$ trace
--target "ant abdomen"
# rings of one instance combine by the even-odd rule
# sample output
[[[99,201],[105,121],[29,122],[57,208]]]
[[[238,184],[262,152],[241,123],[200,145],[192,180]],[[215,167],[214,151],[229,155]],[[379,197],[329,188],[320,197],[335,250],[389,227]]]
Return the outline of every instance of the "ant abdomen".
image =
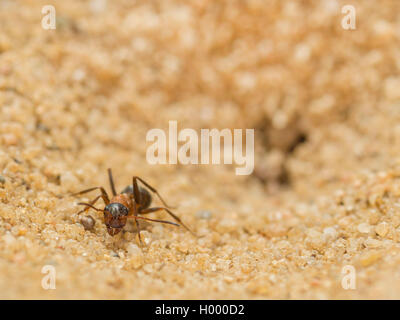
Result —
[[[140,205],[142,209],[150,208],[149,207],[152,201],[152,197],[148,190],[144,188],[140,187],[139,186],[140,198]],[[121,193],[125,193],[127,194],[134,195],[133,186],[131,185],[129,185],[123,189]],[[135,199],[136,201],[138,200],[136,199]]]

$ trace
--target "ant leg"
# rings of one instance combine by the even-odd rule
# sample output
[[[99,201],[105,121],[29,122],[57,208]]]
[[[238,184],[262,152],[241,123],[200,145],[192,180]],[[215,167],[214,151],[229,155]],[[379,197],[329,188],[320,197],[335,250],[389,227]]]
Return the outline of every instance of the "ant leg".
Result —
[[[141,211],[140,210],[140,214],[145,214],[154,212],[164,210],[170,215],[186,229],[195,236],[197,235],[181,221],[181,219],[168,209],[164,207],[154,207],[152,208],[145,209]]]
[[[104,210],[99,209],[93,206],[92,204],[88,203],[81,202],[77,204],[80,205],[84,205],[93,209],[99,212],[104,212]]]
[[[141,246],[143,245],[143,244],[140,233],[140,226],[137,220],[138,216],[137,210],[136,207],[136,203],[134,203],[133,206],[133,211],[134,215],[133,217],[135,220],[135,224],[137,229],[139,241]]]
[[[108,171],[109,181],[113,195],[114,196],[116,196],[117,192],[116,194],[116,191],[113,179],[111,168],[108,168]]]
[[[90,202],[90,206],[91,205],[93,206],[101,197],[101,195],[98,196],[93,200]],[[83,212],[87,212],[90,208],[88,205],[87,207],[78,212],[77,215],[79,215]]]
[[[153,219],[137,216],[135,217],[128,217],[131,218],[140,219],[148,221],[157,222],[173,225],[179,227],[180,225],[176,223],[164,220]]]
[[[84,194],[92,191],[98,189],[101,191],[101,196],[105,204],[108,205],[110,202],[109,198],[107,193],[103,187],[94,187],[75,193],[71,194],[71,196],[75,196]]]
[[[132,180],[132,184],[134,195],[135,201],[137,204],[141,204],[141,196],[138,185],[136,177],[134,176]]]
[[[139,180],[141,182],[149,189],[158,196],[158,197],[165,207],[170,208],[175,208],[170,206],[164,201],[164,200],[161,196],[156,189],[151,186],[142,179],[140,177],[134,176],[133,179],[134,181]],[[137,182],[136,183],[137,185]]]
[[[141,237],[140,230],[141,232],[140,227],[140,226],[137,220],[138,217],[137,216],[133,217],[135,218],[135,224],[137,229],[139,241],[141,246],[143,245],[143,243]]]

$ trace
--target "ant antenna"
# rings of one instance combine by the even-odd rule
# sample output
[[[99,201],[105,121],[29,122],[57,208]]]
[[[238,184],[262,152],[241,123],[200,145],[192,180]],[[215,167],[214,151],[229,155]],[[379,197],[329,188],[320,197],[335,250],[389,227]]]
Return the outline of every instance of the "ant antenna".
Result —
[[[112,190],[113,196],[116,196],[117,195],[113,179],[111,168],[108,168],[108,173],[110,185]]]

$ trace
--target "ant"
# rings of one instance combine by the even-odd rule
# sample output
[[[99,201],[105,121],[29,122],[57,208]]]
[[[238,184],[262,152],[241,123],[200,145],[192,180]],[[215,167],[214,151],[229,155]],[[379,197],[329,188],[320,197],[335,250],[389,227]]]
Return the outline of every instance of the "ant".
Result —
[[[168,206],[156,189],[151,186],[142,179],[133,175],[132,184],[123,189],[121,193],[117,194],[115,187],[111,169],[108,167],[108,174],[112,195],[111,200],[103,187],[94,187],[72,194],[72,196],[82,195],[97,189],[100,190],[101,194],[88,203],[81,202],[77,204],[87,206],[77,214],[85,213],[91,208],[99,212],[104,212],[104,221],[109,235],[113,236],[119,233],[125,226],[128,218],[134,218],[137,229],[140,245],[142,241],[140,234],[140,227],[138,221],[139,219],[173,225],[178,227],[181,225],[194,234],[181,220],[181,219],[168,209],[172,208]],[[162,220],[140,217],[139,214],[146,214],[164,210],[175,219],[178,223]],[[154,207],[150,208],[152,201],[152,197],[150,193],[147,189],[157,195],[165,207]],[[102,197],[106,207],[102,210],[93,206]],[[139,180],[145,187],[138,186]]]

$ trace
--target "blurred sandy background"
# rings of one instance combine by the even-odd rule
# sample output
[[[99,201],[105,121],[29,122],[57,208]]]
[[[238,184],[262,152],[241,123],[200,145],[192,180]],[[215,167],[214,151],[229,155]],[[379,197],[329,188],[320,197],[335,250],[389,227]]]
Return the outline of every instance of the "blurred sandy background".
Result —
[[[0,298],[91,298],[154,299],[158,298],[221,299],[310,298],[314,299],[363,298],[400,298],[400,147],[400,2],[396,0],[368,1],[305,0],[153,1],[146,0],[36,1],[0,0]],[[183,230],[161,225],[143,223],[146,247],[140,250],[133,226],[127,226],[125,233],[113,238],[108,235],[100,215],[90,212],[97,222],[93,231],[85,231],[79,220],[77,202],[92,199],[97,193],[78,198],[57,196],[99,185],[107,186],[107,167],[113,168],[118,190],[131,182],[132,175],[139,175],[156,187],[168,202],[178,206],[176,213],[201,236],[196,239]],[[235,176],[235,166],[149,165],[146,161],[146,133],[153,128],[168,129],[168,120],[178,120],[178,128],[255,128],[256,154],[254,174],[247,176]],[[343,30],[341,7],[347,4],[355,5],[357,15],[357,30]],[[41,27],[42,5],[55,5],[57,30],[45,30]],[[53,265],[57,273],[55,290],[44,290],[41,285],[44,265]],[[356,290],[345,290],[342,286],[342,267],[352,265],[356,271]],[[159,218],[170,218],[163,214],[153,214]]]

